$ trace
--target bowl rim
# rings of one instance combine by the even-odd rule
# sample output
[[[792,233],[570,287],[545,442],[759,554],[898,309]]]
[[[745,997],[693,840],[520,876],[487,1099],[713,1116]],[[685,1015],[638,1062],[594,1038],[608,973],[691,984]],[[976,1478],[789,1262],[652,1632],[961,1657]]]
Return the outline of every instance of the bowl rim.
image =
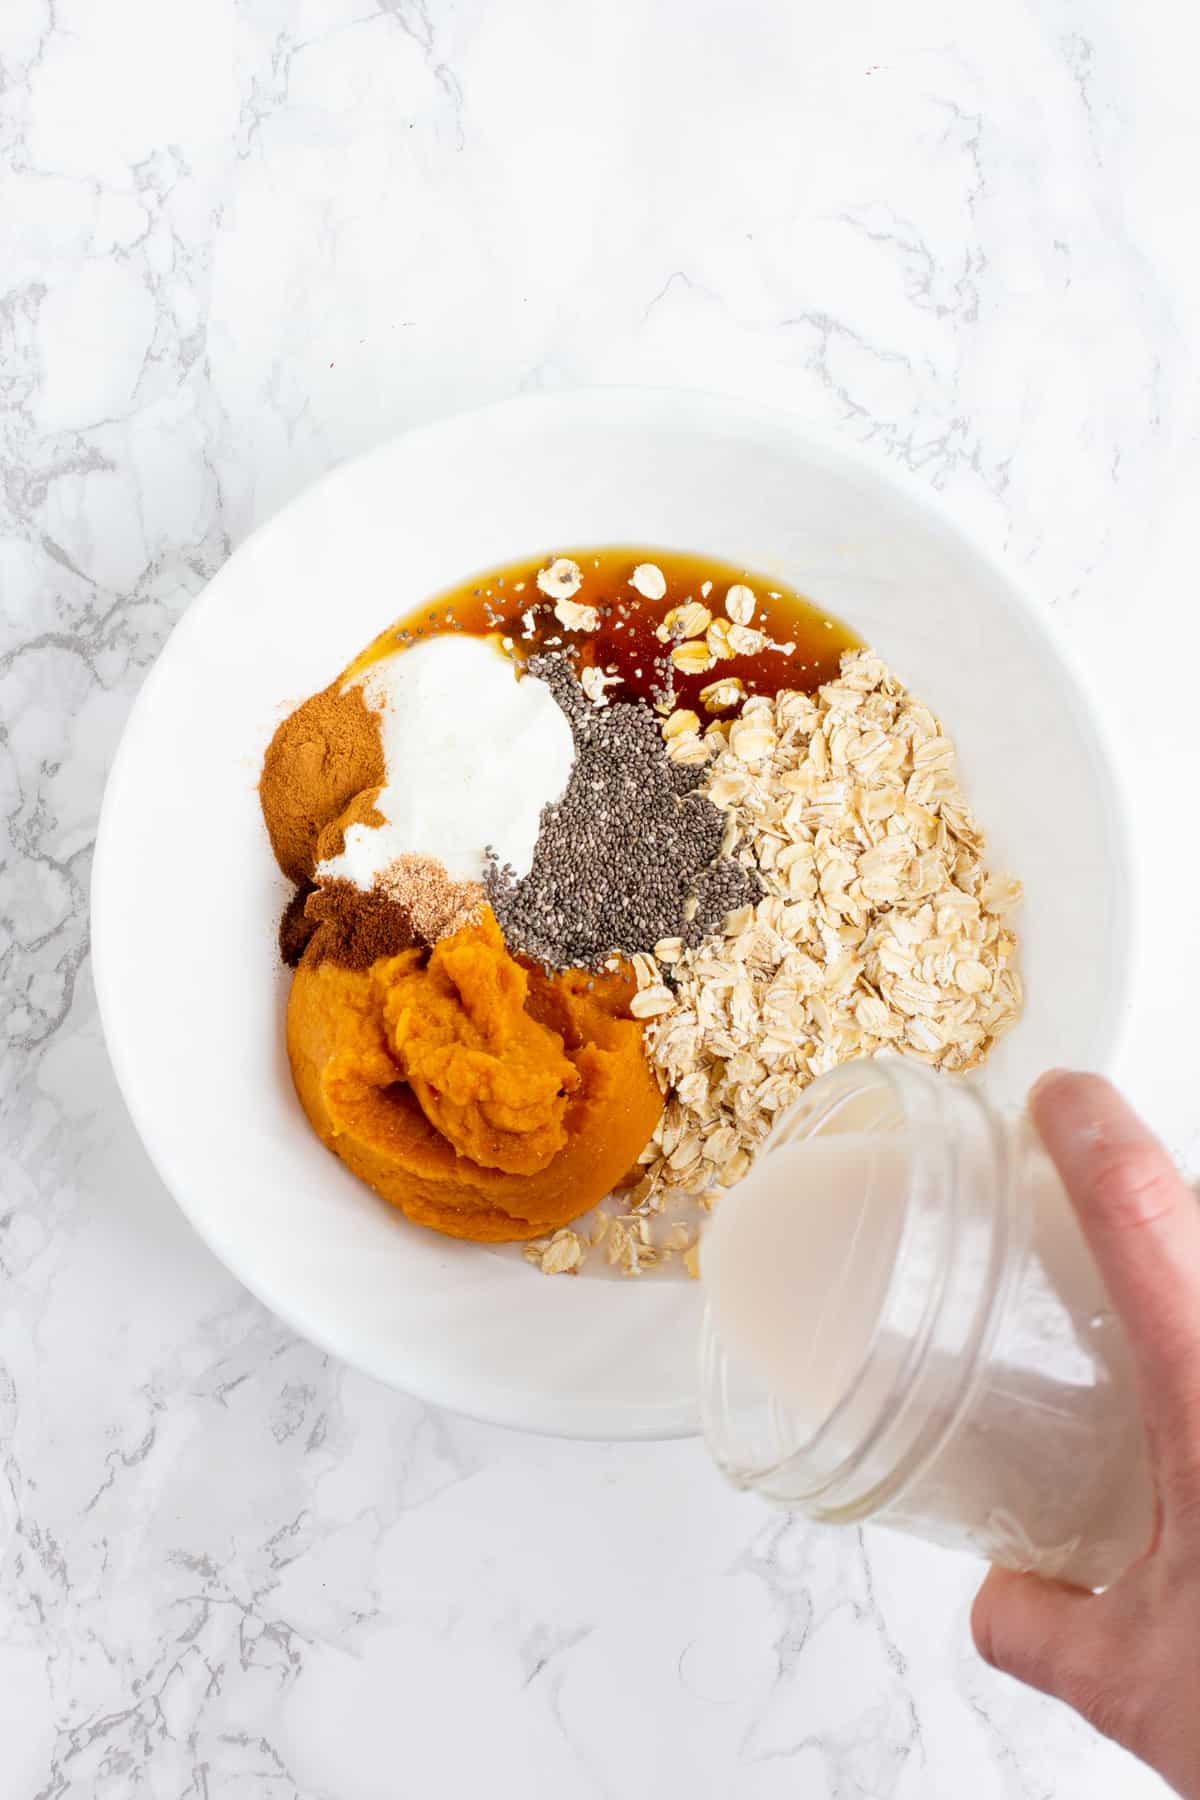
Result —
[[[441,437],[452,437],[471,419],[538,421],[581,412],[627,426],[645,422],[738,429],[899,492],[927,526],[958,546],[984,567],[1035,637],[1043,642],[1064,682],[1073,722],[1094,766],[1112,840],[1125,851],[1115,923],[1123,943],[1135,947],[1139,901],[1129,799],[1092,685],[1048,608],[1036,606],[999,558],[955,516],[935,489],[870,446],[780,408],[703,388],[623,384],[574,386],[543,393],[509,396],[413,424],[327,470],[250,531],[177,619],[133,699],[107,776],[98,819],[90,883],[92,977],[106,1046],[122,1098],[155,1171],[201,1240],[248,1291],[301,1337],[388,1385],[400,1387],[395,1370],[324,1322],[314,1325],[259,1265],[252,1266],[199,1216],[183,1184],[170,1173],[170,1157],[139,1098],[120,1033],[112,1028],[115,1006],[107,954],[105,916],[109,905],[111,825],[127,770],[137,759],[139,728],[152,709],[157,691],[187,654],[192,637],[222,598],[226,574],[249,545],[287,532],[293,511],[355,480],[362,466],[388,457],[398,443],[420,436],[434,453]],[[556,1403],[539,1410],[527,1393],[482,1404],[449,1382],[428,1380],[416,1369],[402,1390],[423,1402],[487,1423],[547,1436],[597,1441],[665,1440],[695,1436],[699,1430],[698,1396],[689,1418],[670,1408],[668,1417],[631,1421],[619,1431],[566,1421]],[[1111,1068],[1120,1052],[1128,1020],[1133,956],[1108,970],[1109,1003],[1103,1029],[1103,1069]],[[613,1283],[617,1292],[632,1295],[650,1291],[640,1283]]]

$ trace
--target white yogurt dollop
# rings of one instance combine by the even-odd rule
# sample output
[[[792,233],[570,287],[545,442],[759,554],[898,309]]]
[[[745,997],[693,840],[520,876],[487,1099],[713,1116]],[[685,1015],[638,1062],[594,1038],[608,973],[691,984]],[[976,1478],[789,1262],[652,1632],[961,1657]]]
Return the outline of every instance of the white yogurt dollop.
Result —
[[[531,866],[542,807],[562,796],[575,759],[570,726],[545,684],[536,678],[517,679],[513,665],[489,641],[463,636],[439,636],[375,663],[361,680],[367,705],[380,712],[386,782],[375,805],[387,823],[374,827],[354,823],[346,832],[343,853],[318,865],[317,877],[346,880],[365,890],[401,854],[436,857],[454,880],[479,880],[483,874],[485,845],[523,876]]]

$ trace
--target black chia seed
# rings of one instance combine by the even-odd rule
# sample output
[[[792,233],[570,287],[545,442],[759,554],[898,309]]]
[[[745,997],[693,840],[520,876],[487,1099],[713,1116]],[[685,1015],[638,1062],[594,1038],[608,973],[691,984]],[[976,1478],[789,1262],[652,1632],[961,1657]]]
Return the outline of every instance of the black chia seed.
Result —
[[[548,966],[597,968],[611,952],[651,951],[660,939],[679,936],[690,944],[720,927],[729,912],[761,897],[758,875],[720,854],[726,816],[696,789],[705,771],[670,762],[656,717],[641,700],[594,708],[562,655],[531,657],[526,672],[545,681],[571,726],[575,748],[574,769],[561,799],[544,808],[530,872],[519,880],[490,853],[483,884],[509,946]]]

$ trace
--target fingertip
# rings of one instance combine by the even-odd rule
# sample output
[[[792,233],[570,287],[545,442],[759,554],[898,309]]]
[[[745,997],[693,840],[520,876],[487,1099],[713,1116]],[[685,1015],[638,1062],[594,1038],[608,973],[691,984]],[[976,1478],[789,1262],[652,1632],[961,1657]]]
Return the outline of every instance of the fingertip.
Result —
[[[1029,1092],[1029,1098],[1030,1104],[1044,1093],[1050,1091],[1059,1081],[1071,1079],[1074,1072],[1063,1067],[1056,1066],[1044,1071],[1033,1083]]]
[[[1039,1138],[1070,1188],[1072,1174],[1082,1174],[1103,1143],[1131,1135],[1146,1137],[1150,1135],[1119,1092],[1104,1076],[1090,1072],[1053,1070],[1042,1076],[1030,1091],[1027,1110]]]
[[[976,1649],[982,1660],[991,1666],[995,1667],[991,1633],[991,1614],[988,1588],[992,1578],[990,1573],[975,1595],[971,1608],[969,1621],[971,1634]]]
[[[1116,1091],[1104,1077],[1094,1073],[1054,1067],[1042,1074],[1031,1087],[1028,1098],[1028,1107],[1036,1121],[1040,1116],[1053,1117],[1068,1105],[1074,1110],[1098,1104],[1102,1106],[1116,1097]]]
[[[992,1667],[999,1667],[995,1627],[998,1613],[1004,1604],[1005,1590],[1013,1582],[1020,1582],[1022,1578],[1005,1569],[992,1566],[976,1594],[970,1611],[970,1629],[977,1650],[982,1659]]]

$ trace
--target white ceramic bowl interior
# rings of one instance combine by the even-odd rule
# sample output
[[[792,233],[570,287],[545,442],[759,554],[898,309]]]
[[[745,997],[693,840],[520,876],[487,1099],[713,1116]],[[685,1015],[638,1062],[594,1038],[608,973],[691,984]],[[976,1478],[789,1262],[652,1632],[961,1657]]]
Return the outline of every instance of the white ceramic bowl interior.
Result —
[[[286,977],[275,956],[275,926],[287,890],[266,845],[255,788],[264,747],[285,712],[328,680],[394,616],[476,570],[564,545],[635,543],[709,552],[788,581],[853,625],[945,720],[960,749],[966,787],[1000,863],[1026,881],[1023,952],[1027,1013],[985,1071],[990,1090],[1011,1102],[1046,1065],[1105,1066],[1115,1046],[1130,929],[1127,844],[1097,732],[1061,654],[1011,584],[914,486],[899,483],[858,453],[810,435],[788,418],[704,395],[596,389],[508,403],[411,433],[329,476],[254,534],[192,605],[146,682],[129,722],[106,793],[92,889],[96,977],[111,1057],[135,1121],[164,1180],[203,1237],[245,1284],[300,1331],[358,1367],[428,1400],[499,1422],[580,1436],[643,1437],[695,1431],[698,1292],[683,1281],[543,1278],[512,1255],[454,1243],[408,1225],[353,1179],[310,1133],[293,1095],[282,1040]]]

